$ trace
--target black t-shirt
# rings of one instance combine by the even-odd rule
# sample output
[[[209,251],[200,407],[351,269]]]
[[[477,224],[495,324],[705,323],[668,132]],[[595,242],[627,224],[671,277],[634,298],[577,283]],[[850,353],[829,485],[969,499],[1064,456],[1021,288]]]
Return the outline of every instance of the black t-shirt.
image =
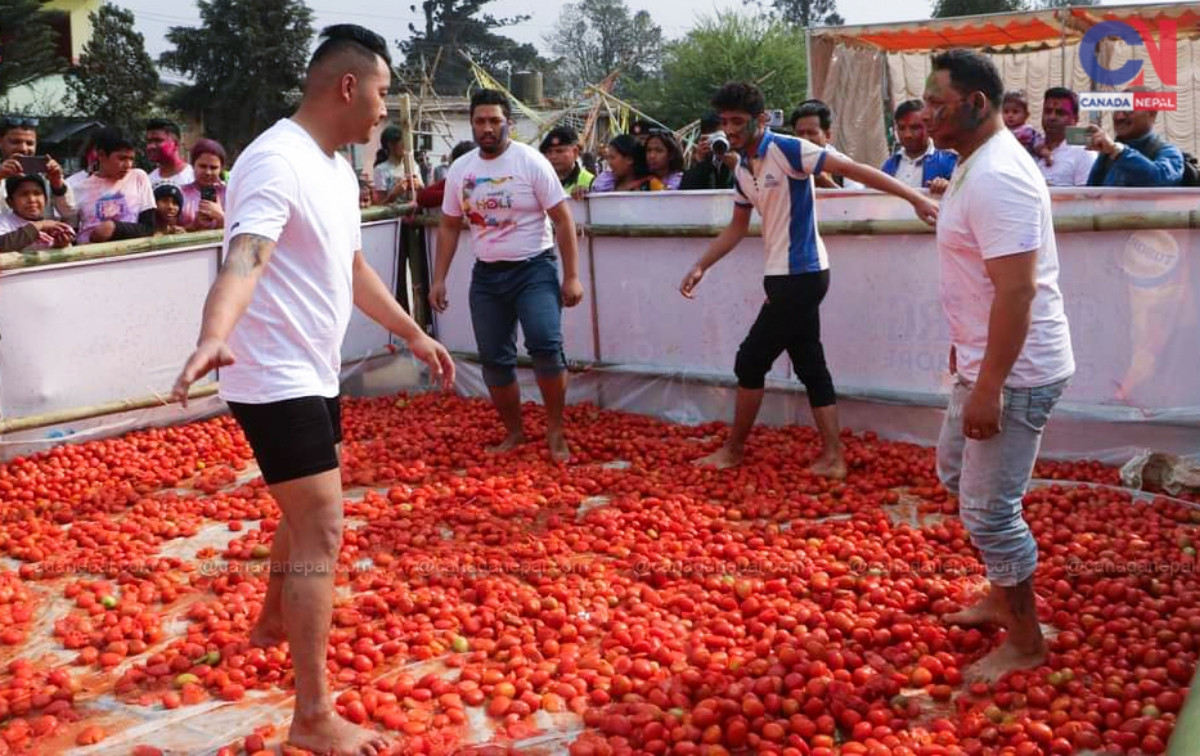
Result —
[[[680,185],[680,190],[705,190],[734,188],[734,173],[723,163],[714,164],[711,160],[702,160],[684,172]]]

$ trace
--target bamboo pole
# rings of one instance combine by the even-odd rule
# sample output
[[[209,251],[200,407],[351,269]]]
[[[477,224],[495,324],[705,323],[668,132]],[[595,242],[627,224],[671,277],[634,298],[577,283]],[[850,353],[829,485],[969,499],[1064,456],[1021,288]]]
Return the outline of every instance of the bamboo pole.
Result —
[[[22,252],[0,253],[0,271],[16,270],[27,268],[111,258],[143,253],[198,246],[222,241],[223,231],[202,231],[190,233],[149,237],[113,242],[90,244],[65,248]]]
[[[56,411],[37,415],[7,419],[0,422],[0,435],[12,433],[123,412],[165,406],[169,404],[161,395],[140,398],[117,400],[89,406]],[[217,393],[218,388],[216,382],[193,388],[189,391],[189,399],[203,398]]]
[[[416,174],[415,163],[413,129],[410,94],[402,93],[399,100],[399,127],[401,131],[401,138],[405,156],[404,160],[406,176],[405,180],[408,188],[405,192],[405,196],[408,202],[416,202],[416,188],[412,178]]]

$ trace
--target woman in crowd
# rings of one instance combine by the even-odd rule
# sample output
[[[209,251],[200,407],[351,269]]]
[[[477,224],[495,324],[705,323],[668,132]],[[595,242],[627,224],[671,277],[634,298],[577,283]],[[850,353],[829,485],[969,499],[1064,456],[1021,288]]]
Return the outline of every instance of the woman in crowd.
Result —
[[[680,187],[684,162],[682,150],[671,132],[664,129],[653,129],[645,141],[644,146],[647,164],[650,172],[661,181],[665,189],[676,190]]]
[[[227,163],[227,153],[221,144],[211,139],[199,139],[191,149],[192,162],[195,180],[182,189],[183,204],[177,224],[188,231],[214,230],[223,228],[226,185],[222,179]]]
[[[406,166],[406,154],[401,130],[395,126],[388,126],[381,134],[381,146],[377,153],[373,175],[374,203],[378,205],[390,204],[399,200],[405,193],[422,189],[424,185],[414,165],[414,172],[409,173]]]
[[[623,134],[615,137],[609,142],[607,150],[607,161],[609,168],[597,178],[592,187],[591,192],[620,191],[659,191],[665,188],[661,180],[652,173],[647,163],[645,149],[633,135]]]

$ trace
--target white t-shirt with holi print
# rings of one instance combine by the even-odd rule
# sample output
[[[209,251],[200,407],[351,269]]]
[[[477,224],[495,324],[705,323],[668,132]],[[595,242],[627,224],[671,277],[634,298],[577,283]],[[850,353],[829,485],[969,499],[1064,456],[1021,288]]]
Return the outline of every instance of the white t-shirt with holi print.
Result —
[[[1001,129],[958,166],[941,201],[937,230],[942,305],[950,323],[951,339],[956,351],[958,373],[969,381],[977,380],[987,346],[990,312],[996,293],[984,261],[1036,250],[1036,290],[1031,309],[1031,322],[1025,342],[1005,384],[1012,388],[1032,388],[1056,383],[1073,375],[1075,366],[1063,297],[1058,285],[1059,266],[1049,191],[1043,177],[1030,154],[1007,129]]]
[[[167,183],[182,188],[195,182],[194,167],[187,163],[182,171],[170,177],[164,178],[161,173],[161,169],[156,168],[148,175],[153,188]]]
[[[518,261],[531,258],[555,246],[552,227],[546,212],[566,200],[567,196],[555,171],[547,159],[531,146],[512,141],[501,155],[493,159],[483,159],[478,148],[454,161],[447,175],[442,211],[444,215],[467,218],[476,257],[483,262]]]
[[[87,243],[94,228],[106,221],[135,223],[142,211],[156,207],[153,190],[148,176],[142,169],[131,169],[121,180],[113,180],[94,174],[78,182],[74,189],[80,213],[80,225],[77,244]]]

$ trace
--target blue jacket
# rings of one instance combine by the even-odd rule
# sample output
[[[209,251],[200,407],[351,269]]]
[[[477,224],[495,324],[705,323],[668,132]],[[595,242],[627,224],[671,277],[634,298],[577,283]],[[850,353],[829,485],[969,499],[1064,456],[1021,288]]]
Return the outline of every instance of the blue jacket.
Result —
[[[1141,138],[1125,143],[1125,148],[1115,160],[1101,154],[1096,160],[1089,175],[1088,186],[1145,187],[1180,187],[1183,176],[1184,160],[1182,152],[1175,146],[1164,142],[1151,133]]]
[[[923,174],[922,187],[928,187],[933,179],[950,177],[956,165],[958,157],[955,153],[945,150],[936,149],[926,156],[922,165]],[[901,151],[897,151],[886,160],[881,169],[885,173],[894,177],[898,169],[901,158]]]

